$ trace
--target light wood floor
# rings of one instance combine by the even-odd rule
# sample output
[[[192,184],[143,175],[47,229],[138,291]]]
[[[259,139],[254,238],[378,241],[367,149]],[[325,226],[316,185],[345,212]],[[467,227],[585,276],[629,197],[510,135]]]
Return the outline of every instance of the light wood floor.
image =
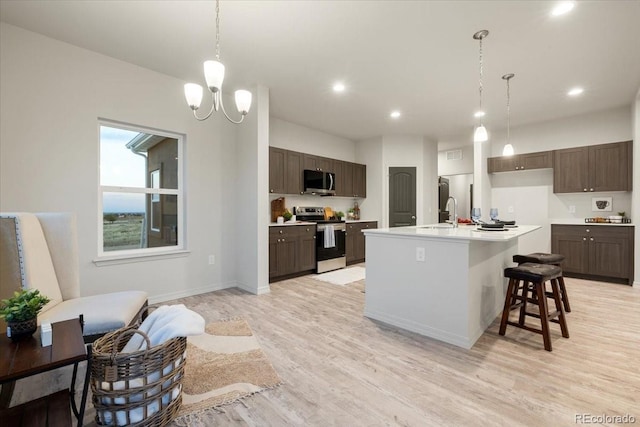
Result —
[[[283,381],[283,385],[232,405],[202,421],[202,425],[235,426],[379,426],[508,425],[551,426],[576,425],[576,414],[607,415],[632,415],[640,424],[640,290],[621,285],[573,279],[565,279],[573,311],[567,315],[571,339],[562,338],[557,324],[552,325],[553,353],[545,352],[540,335],[509,327],[505,338],[498,335],[499,318],[469,351],[415,334],[398,330],[363,317],[365,281],[339,287],[305,277],[272,284],[270,294],[257,297],[234,288],[180,300],[210,321],[239,316],[246,318]]]
[[[540,335],[509,327],[505,338],[498,335],[498,318],[469,351],[415,334],[396,329],[363,317],[365,280],[341,287],[304,277],[272,284],[270,295],[255,296],[234,288],[178,300],[211,321],[240,316],[247,319],[253,331],[284,383],[275,389],[260,393],[205,417],[193,425],[216,426],[473,426],[481,425],[576,426],[576,414],[607,415],[612,416],[630,414],[640,425],[640,289],[622,285],[573,279],[566,279],[572,310],[567,316],[571,339],[561,338],[558,324],[552,324],[553,353],[545,352]],[[68,386],[71,370],[59,369],[47,375],[18,381],[14,398],[27,401]],[[84,424],[95,427],[93,408],[89,400]]]

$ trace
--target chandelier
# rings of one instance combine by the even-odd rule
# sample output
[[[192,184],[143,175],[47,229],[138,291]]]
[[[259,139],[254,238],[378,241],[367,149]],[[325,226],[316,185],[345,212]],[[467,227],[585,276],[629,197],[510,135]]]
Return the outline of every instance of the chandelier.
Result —
[[[502,79],[506,80],[507,92],[507,143],[503,149],[503,156],[512,156],[514,153],[514,149],[510,141],[510,79],[516,76],[512,73],[502,75]]]
[[[188,83],[184,85],[184,92],[187,103],[192,110],[195,118],[200,121],[208,119],[214,111],[218,111],[221,109],[227,119],[233,123],[238,124],[242,122],[247,114],[250,108],[252,100],[252,93],[246,90],[237,90],[235,93],[235,102],[238,111],[241,115],[240,119],[236,121],[229,117],[223,104],[222,93],[222,84],[224,79],[225,67],[220,61],[219,7],[219,0],[216,0],[216,60],[208,60],[204,62],[204,69],[205,79],[212,98],[212,105],[210,111],[203,117],[197,116],[197,111],[200,107],[203,95],[203,87],[194,83]]]
[[[474,136],[474,142],[484,142],[488,140],[488,136],[487,131],[482,122],[482,116],[484,116],[484,113],[482,109],[482,94],[483,88],[482,79],[483,75],[482,48],[482,42],[485,37],[488,36],[489,32],[488,30],[480,30],[473,35],[473,39],[479,40],[479,108],[480,106],[478,113],[476,114],[480,119],[480,125],[475,129]]]

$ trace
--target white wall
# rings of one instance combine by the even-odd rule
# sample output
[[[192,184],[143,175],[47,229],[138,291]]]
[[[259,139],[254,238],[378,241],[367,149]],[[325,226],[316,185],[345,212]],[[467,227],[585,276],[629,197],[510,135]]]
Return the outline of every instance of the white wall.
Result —
[[[437,198],[437,144],[420,136],[386,135],[382,137],[382,163],[383,169],[382,178],[382,219],[381,223],[383,227],[388,227],[389,221],[388,216],[389,196],[388,183],[390,167],[416,167],[416,218],[417,224],[424,224],[437,222],[438,203]]]
[[[254,294],[261,294],[270,292],[268,280],[269,251],[268,229],[269,217],[260,214],[262,207],[268,205],[269,177],[269,92],[267,88],[259,86],[253,90],[255,108],[238,130],[236,169],[238,173],[234,184],[227,181],[227,185],[232,185],[236,188],[235,203],[229,206],[229,213],[236,217],[235,236],[237,286]]]
[[[473,182],[473,174],[461,174],[457,175],[453,175],[443,176],[449,180],[449,195],[457,199],[458,205],[458,217],[470,218],[471,201],[470,194],[470,186]],[[449,209],[453,209],[450,205]]]
[[[472,174],[474,170],[474,158],[473,145],[467,143],[467,145],[456,148],[449,149],[438,152],[438,175],[442,176],[447,175]],[[447,160],[447,151],[454,151],[456,150],[461,150],[462,154],[462,159],[451,160]]]
[[[355,150],[356,144],[354,141],[319,131],[277,118],[272,116],[270,119],[269,140],[269,145],[275,147],[331,158],[352,162],[356,162]]]
[[[356,158],[358,163],[367,164],[367,197],[361,201],[361,218],[367,220],[374,220],[379,222],[378,226],[382,227],[382,219],[385,211],[385,207],[383,203],[383,191],[385,179],[389,179],[384,171],[383,162],[383,146],[382,137],[378,137],[367,140],[356,142]]]
[[[235,127],[219,116],[204,122],[196,122],[186,105],[182,93],[182,81],[30,32],[0,22],[0,211],[72,211],[78,216],[79,258],[82,295],[138,288],[149,292],[153,300],[163,300],[234,285],[236,276],[234,239],[236,203]],[[97,121],[98,117],[185,134],[186,178],[184,184],[186,199],[187,247],[191,253],[184,257],[98,267],[92,262],[97,256],[98,234],[98,165],[99,145]],[[207,265],[210,253],[216,256],[216,265]]]

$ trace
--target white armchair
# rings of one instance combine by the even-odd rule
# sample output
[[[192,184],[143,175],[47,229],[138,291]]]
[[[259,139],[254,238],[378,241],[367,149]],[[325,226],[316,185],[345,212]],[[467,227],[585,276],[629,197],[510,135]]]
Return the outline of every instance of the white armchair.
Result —
[[[76,318],[83,313],[85,342],[91,342],[106,333],[128,325],[137,318],[139,313],[147,304],[147,293],[142,291],[128,291],[81,297],[79,277],[76,224],[75,215],[68,213],[0,213],[0,298],[8,298],[14,290],[35,288],[52,300],[43,308],[38,317],[39,322],[55,322]]]

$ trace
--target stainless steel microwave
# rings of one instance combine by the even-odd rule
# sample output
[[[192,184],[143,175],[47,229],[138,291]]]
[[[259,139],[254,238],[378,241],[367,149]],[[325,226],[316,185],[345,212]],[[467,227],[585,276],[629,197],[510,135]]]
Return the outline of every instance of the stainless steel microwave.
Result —
[[[335,195],[335,173],[312,170],[303,170],[304,186],[304,190],[305,194],[312,194],[326,196]]]

